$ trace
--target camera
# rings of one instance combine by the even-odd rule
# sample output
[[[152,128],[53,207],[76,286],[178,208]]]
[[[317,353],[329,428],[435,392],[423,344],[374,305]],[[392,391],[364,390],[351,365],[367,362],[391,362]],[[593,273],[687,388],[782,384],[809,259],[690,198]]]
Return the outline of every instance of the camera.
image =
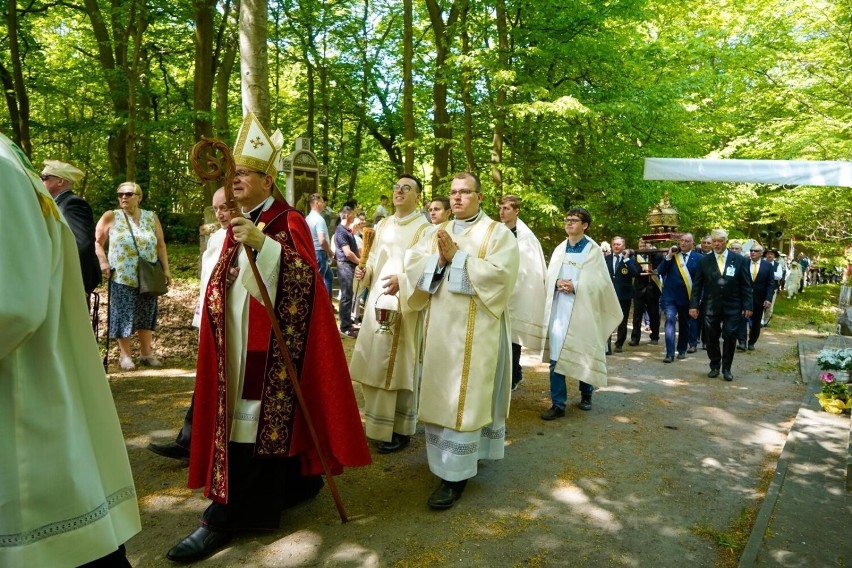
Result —
[[[674,245],[670,248],[670,252],[674,254],[676,254],[680,252],[681,250],[679,246],[678,245]]]

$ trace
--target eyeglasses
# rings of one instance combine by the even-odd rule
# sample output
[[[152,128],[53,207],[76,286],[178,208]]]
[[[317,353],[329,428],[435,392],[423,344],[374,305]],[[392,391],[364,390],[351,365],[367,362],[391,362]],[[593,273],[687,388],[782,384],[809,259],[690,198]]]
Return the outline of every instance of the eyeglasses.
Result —
[[[411,191],[414,187],[408,184],[395,184],[393,187],[393,191],[397,192],[407,193]]]
[[[239,177],[244,178],[249,176],[253,174],[265,175],[260,172],[249,170],[238,170],[236,171],[235,172],[235,177]]]
[[[566,217],[563,221],[567,224],[581,223],[583,222],[581,219],[572,217]]]
[[[134,192],[121,192],[117,193],[118,198],[128,198],[128,199],[136,195],[138,195]]]
[[[750,248],[750,252],[755,253],[762,253],[763,251],[763,249],[756,249],[752,248],[751,250]]]
[[[59,176],[41,174],[40,177],[41,181],[45,181],[53,177],[57,177]]]
[[[461,190],[452,190],[449,192],[449,196],[452,197],[462,196],[466,197],[476,193],[474,190],[468,189],[465,189]]]

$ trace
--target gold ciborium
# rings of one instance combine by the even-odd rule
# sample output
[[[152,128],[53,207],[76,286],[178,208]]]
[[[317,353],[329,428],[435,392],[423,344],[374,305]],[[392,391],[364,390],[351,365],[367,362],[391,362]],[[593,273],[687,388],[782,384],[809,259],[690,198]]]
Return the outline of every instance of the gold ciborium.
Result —
[[[374,305],[375,316],[378,327],[375,333],[380,334],[393,334],[393,328],[398,320],[400,315],[400,302],[398,296],[384,293],[378,296]],[[396,309],[389,307],[380,307],[379,302],[383,296],[388,296],[396,300]]]

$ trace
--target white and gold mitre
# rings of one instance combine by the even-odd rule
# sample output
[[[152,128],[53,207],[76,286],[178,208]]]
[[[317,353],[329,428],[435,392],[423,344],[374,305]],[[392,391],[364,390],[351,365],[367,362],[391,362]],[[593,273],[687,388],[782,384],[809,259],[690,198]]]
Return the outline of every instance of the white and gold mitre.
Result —
[[[283,145],[283,135],[278,129],[270,137],[260,123],[254,113],[249,112],[245,117],[239,131],[233,152],[235,164],[253,170],[263,172],[274,177],[277,172],[278,159]]]

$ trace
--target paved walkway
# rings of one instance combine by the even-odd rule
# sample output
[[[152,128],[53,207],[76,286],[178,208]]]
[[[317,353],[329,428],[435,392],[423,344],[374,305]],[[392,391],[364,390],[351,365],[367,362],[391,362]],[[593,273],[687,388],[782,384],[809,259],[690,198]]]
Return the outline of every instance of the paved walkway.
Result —
[[[755,524],[749,541],[741,557],[739,566],[830,567],[852,565],[852,546],[849,539],[852,520],[852,446],[849,415],[838,416],[822,411],[814,395],[820,388],[815,357],[824,344],[824,340],[799,340],[799,354],[801,375],[808,388],[778,463],[775,475]],[[835,344],[848,338],[833,338]]]

